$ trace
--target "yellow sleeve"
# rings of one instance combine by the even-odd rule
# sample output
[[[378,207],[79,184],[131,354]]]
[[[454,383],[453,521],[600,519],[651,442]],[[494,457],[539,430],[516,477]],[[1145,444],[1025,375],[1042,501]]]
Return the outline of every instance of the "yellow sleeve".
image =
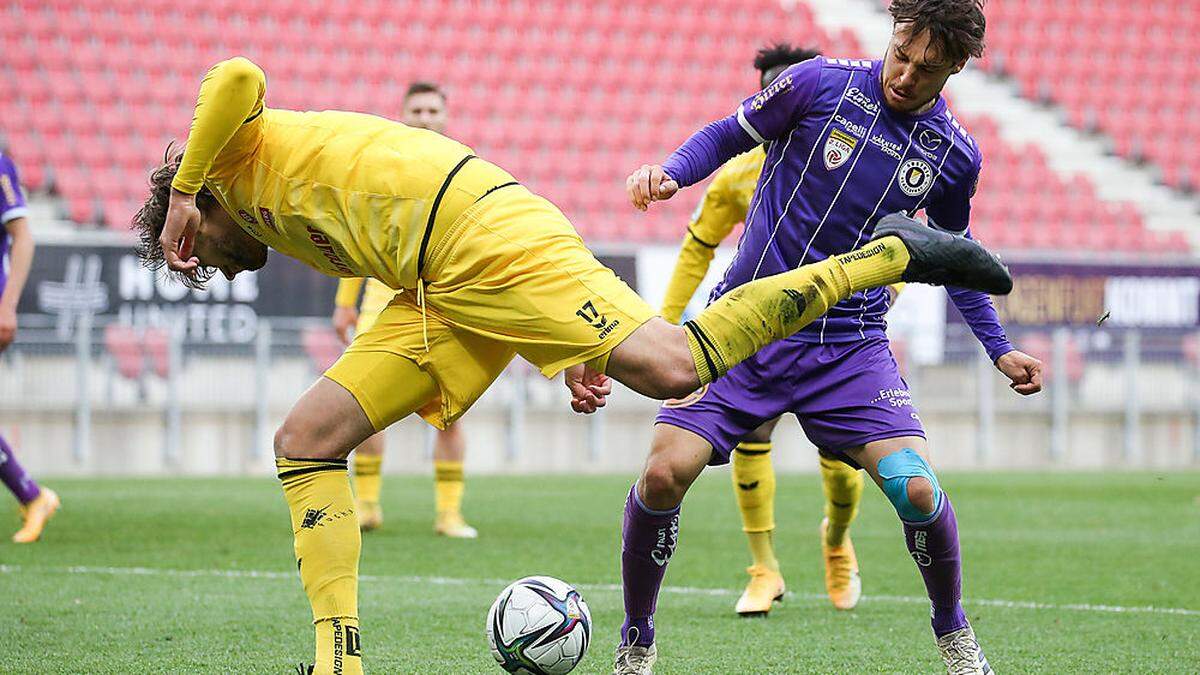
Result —
[[[689,231],[684,238],[679,255],[667,288],[662,307],[662,317],[673,323],[678,324],[687,305],[705,276],[715,253],[715,248],[701,242]]]
[[[244,57],[237,57],[215,64],[207,73],[201,84],[190,133],[181,165],[172,183],[172,187],[189,195],[199,191],[219,154],[239,154],[254,148],[261,136],[261,115],[263,111],[266,81],[264,72],[256,65]]]
[[[662,312],[664,318],[673,323],[679,323],[684,310],[707,273],[715,254],[715,249],[730,233],[745,215],[730,194],[730,172],[728,167],[721,170],[706,190],[703,198],[692,217],[664,297]]]
[[[335,298],[335,307],[356,307],[358,302],[360,292],[364,283],[365,279],[361,277],[340,278]]]

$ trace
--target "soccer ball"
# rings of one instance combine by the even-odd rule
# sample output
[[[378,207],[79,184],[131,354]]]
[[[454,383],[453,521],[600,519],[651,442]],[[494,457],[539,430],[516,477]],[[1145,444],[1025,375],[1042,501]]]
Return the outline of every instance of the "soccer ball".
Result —
[[[582,659],[590,642],[591,620],[589,608],[577,590],[559,579],[545,576],[530,576],[512,583],[500,593],[488,612],[486,630],[493,656],[505,671],[527,675],[562,675],[571,671]]]

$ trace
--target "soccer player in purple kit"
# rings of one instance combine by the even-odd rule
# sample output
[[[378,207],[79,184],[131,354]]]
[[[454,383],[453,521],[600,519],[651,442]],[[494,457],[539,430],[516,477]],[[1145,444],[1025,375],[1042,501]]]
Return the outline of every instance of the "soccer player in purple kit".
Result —
[[[982,0],[894,0],[890,7],[895,29],[882,61],[816,58],[790,67],[766,89],[743,102],[733,115],[708,125],[685,142],[662,166],[644,166],[629,177],[627,186],[633,206],[643,209],[704,178],[732,157],[765,142],[767,156],[737,252],[714,299],[756,278],[794,268],[869,240],[883,213],[925,211],[932,228],[969,237],[969,212],[983,157],[974,140],[953,117],[940,93],[948,78],[982,53],[985,28]],[[622,567],[626,613],[614,666],[615,675],[648,675],[656,658],[653,615],[665,568],[676,547],[681,499],[706,464],[724,464],[741,437],[767,420],[792,411],[816,446],[865,469],[893,504],[903,524],[907,545],[928,589],[937,646],[949,674],[992,672],[961,606],[961,562],[955,513],[927,460],[925,433],[884,335],[887,293],[875,288],[838,303],[826,316],[793,336],[774,343],[684,401],[659,411],[650,455],[626,502],[623,530]],[[989,297],[981,293],[948,287],[948,293],[995,364],[1021,395],[1041,390],[1041,363],[1009,344]]]
[[[31,267],[34,245],[27,221],[27,209],[15,165],[8,156],[0,153],[0,354],[14,341],[17,328],[17,306]],[[15,543],[31,543],[38,540],[46,523],[59,507],[59,498],[51,489],[41,487],[24,471],[4,437],[0,434],[0,479],[20,503],[23,525],[11,538]]]

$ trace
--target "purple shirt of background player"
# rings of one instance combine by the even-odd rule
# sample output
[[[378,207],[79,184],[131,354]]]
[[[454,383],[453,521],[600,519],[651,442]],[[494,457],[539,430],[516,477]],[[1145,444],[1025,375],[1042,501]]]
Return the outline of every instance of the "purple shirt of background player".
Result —
[[[0,230],[0,294],[2,294],[6,284],[9,260],[8,262],[10,238],[7,226],[9,222],[26,216],[28,211],[25,198],[20,186],[19,179],[15,165],[8,156],[0,153],[0,226],[4,226]]]
[[[979,177],[983,157],[977,143],[957,121],[940,95],[929,109],[916,115],[898,112],[885,105],[880,79],[881,61],[817,58],[792,66],[764,90],[745,100],[733,115],[704,127],[669,158],[662,169],[683,187],[699,181],[730,157],[765,142],[767,155],[736,256],[713,294],[714,298],[747,281],[785,271],[854,248],[871,238],[876,222],[886,214],[902,211],[912,215],[924,209],[932,226],[969,237],[970,201]],[[833,307],[825,317],[789,339],[807,343],[829,344],[883,336],[890,299],[884,288],[859,293]],[[980,292],[950,288],[949,295],[993,361],[1012,350],[989,296]]]

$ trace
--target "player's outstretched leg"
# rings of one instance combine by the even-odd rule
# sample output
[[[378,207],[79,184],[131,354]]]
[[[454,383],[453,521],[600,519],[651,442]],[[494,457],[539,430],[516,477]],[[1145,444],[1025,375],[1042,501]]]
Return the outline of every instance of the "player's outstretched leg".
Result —
[[[773,546],[774,518],[774,502],[776,481],[771,456],[771,433],[777,420],[773,420],[762,425],[744,438],[733,451],[731,476],[736,499],[752,557],[753,563],[747,570],[751,577],[734,610],[741,616],[760,616],[768,613],[774,602],[782,599],[786,589]]]
[[[381,470],[386,441],[386,436],[384,431],[373,435],[355,449],[353,460],[353,489],[355,496],[357,516],[361,531],[366,532],[377,529],[383,525],[381,502],[382,478]]]
[[[361,535],[347,470],[346,456],[379,429],[423,406],[435,398],[438,385],[412,362],[391,353],[347,353],[297,401],[274,438],[278,474],[290,512],[298,570],[312,609],[316,640],[314,675],[359,674],[363,673],[357,594]],[[351,375],[365,370],[384,382],[397,383],[389,400],[368,399],[362,406],[352,393],[330,377],[349,382],[361,381]],[[368,417],[363,405],[370,407],[373,417]]]
[[[641,394],[660,399],[681,397],[723,375],[727,370],[768,344],[797,332],[854,292],[902,281],[949,284],[996,293],[1009,293],[1012,281],[1005,266],[974,241],[940,232],[902,215],[892,214],[881,220],[874,240],[861,248],[786,272],[752,281],[736,288],[719,298],[681,329],[660,320],[647,322],[615,348],[601,369]],[[681,365],[671,350],[682,330],[688,351]]]
[[[475,539],[478,535],[475,528],[466,523],[461,508],[465,486],[463,464],[465,449],[465,442],[460,426],[456,423],[437,433],[434,451],[436,517],[435,524],[435,532],[440,535],[454,538]]]
[[[863,487],[862,473],[826,452],[821,450],[819,461],[825,500],[825,515],[819,530],[825,569],[825,581],[828,597],[837,609],[854,609],[862,594],[861,580],[855,551],[847,530],[857,515]]]
[[[655,426],[654,442],[641,476],[630,491],[625,505],[622,532],[622,576],[625,612],[613,670],[614,675],[650,675],[656,658],[654,615],[659,591],[669,561],[675,550],[678,535],[680,507],[684,494],[709,460],[712,450],[708,442],[689,431],[665,424]]]
[[[850,455],[870,472],[896,510],[903,524],[908,549],[922,576],[931,602],[931,622],[941,656],[950,675],[986,675],[992,672],[961,606],[961,559],[956,518],[948,496],[942,491],[932,469],[917,449],[924,451],[926,441],[918,437],[906,437],[868,443],[859,454]]]
[[[16,543],[31,543],[38,540],[47,522],[59,508],[60,501],[56,493],[48,488],[40,487],[27,473],[18,461],[4,438],[0,435],[0,479],[19,502],[23,521],[22,528],[12,535],[12,540]]]

